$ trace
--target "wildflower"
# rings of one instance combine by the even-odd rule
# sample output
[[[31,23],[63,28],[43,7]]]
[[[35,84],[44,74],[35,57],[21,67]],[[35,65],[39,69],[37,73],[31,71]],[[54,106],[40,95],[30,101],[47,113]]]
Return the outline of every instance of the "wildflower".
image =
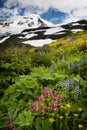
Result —
[[[41,94],[38,98],[37,96],[37,100],[43,102],[44,102],[43,95]]]
[[[63,96],[60,97],[64,100],[66,98]]]
[[[78,117],[78,114],[76,113],[73,114],[74,117]]]
[[[43,94],[48,95],[49,93],[49,89],[48,88],[44,88],[43,90]]]
[[[9,128],[9,130],[16,130],[14,126],[11,124]]]
[[[84,59],[80,58],[79,62],[82,62],[83,60]]]
[[[78,69],[80,69],[81,64],[79,62],[78,65]]]
[[[84,62],[87,62],[87,59],[84,59]]]
[[[79,94],[79,80],[75,87],[74,94],[74,96],[78,96]]]
[[[5,121],[6,126],[7,126],[11,123],[9,121]]]
[[[63,116],[59,116],[60,119],[63,119]]]
[[[68,108],[71,108],[70,104],[66,104],[67,109]]]
[[[71,68],[70,64],[68,64],[68,70],[72,69]]]
[[[62,101],[58,100],[58,104],[60,104],[60,102]]]
[[[69,86],[72,87],[74,84],[74,79],[71,79],[70,82]]]
[[[46,110],[47,109],[42,106],[40,106],[38,110],[38,111],[42,113],[46,111]]]
[[[64,108],[64,106],[61,106],[61,108]]]
[[[55,68],[53,63],[50,68],[51,72],[55,72]]]
[[[60,97],[56,94],[52,94],[52,99],[55,100],[59,98]]]
[[[57,108],[57,103],[53,102],[51,108],[51,110],[56,110]]]
[[[30,110],[33,111],[36,109],[37,103],[35,102],[34,101],[30,107]]]
[[[49,122],[53,123],[55,120],[56,119],[50,118],[49,117]]]
[[[76,109],[79,111],[80,113],[83,109],[80,107]]]
[[[62,85],[62,88],[66,87],[65,88],[66,92],[69,92],[69,80],[65,80]]]
[[[83,128],[83,125],[82,124],[78,124],[78,128]]]

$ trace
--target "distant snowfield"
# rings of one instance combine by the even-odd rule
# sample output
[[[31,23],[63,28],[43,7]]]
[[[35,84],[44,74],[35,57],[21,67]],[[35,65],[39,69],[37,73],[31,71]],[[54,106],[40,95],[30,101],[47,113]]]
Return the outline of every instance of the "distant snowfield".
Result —
[[[22,42],[25,44],[29,44],[36,47],[42,46],[46,44],[50,44],[52,42],[56,40],[48,39],[43,39],[45,40],[41,39],[39,40],[30,40]]]
[[[51,28],[47,30],[46,31],[44,34],[44,35],[48,35],[56,33],[60,31],[61,31],[65,30],[61,27],[54,27],[56,28]]]
[[[79,23],[75,23],[71,24],[74,26],[81,25]]]
[[[23,37],[21,36],[17,38],[24,39],[28,39],[34,36],[37,36],[37,34],[27,34],[27,35]]]
[[[81,29],[72,29],[71,31],[74,33],[79,32],[84,30]]]
[[[0,40],[0,43],[2,43],[8,39],[9,38],[11,37],[9,36],[7,37],[6,37]]]

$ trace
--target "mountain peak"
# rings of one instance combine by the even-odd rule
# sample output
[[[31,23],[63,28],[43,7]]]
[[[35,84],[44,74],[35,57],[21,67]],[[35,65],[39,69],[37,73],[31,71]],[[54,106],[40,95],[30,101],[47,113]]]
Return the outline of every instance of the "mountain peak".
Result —
[[[0,21],[0,29],[2,33],[5,33],[10,32],[12,34],[17,34],[21,32],[25,29],[33,28],[44,27],[49,27],[53,25],[49,22],[47,22],[47,21],[42,19],[39,15],[35,14],[28,14],[30,15],[21,16],[15,19],[14,17],[14,19],[6,20],[2,21],[4,20]]]

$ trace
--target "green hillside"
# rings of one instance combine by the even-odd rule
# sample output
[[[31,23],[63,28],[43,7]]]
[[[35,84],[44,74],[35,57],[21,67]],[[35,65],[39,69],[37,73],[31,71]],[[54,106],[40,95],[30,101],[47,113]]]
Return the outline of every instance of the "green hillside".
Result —
[[[79,32],[60,39],[48,45],[44,45],[43,47],[33,47],[29,45],[21,44],[21,41],[17,42],[17,38],[15,41],[15,36],[10,42],[8,41],[0,45],[0,130],[58,130],[87,130],[87,31]]]

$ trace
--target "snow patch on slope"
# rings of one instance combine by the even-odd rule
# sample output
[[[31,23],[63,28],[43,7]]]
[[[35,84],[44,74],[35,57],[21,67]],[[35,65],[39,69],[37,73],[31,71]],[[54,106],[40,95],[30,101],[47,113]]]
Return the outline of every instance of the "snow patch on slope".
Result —
[[[27,35],[23,37],[23,36],[18,37],[18,38],[23,39],[28,39],[34,36],[37,36],[37,34],[27,34]]]
[[[61,31],[65,30],[61,27],[54,27],[56,28],[51,28],[47,30],[46,31],[44,34],[44,35],[48,35],[56,33],[60,31]]]
[[[11,37],[9,36],[7,37],[6,37],[0,40],[0,43],[2,43],[8,39],[9,38]]]
[[[22,42],[25,44],[29,44],[36,47],[46,45],[44,44],[49,44],[55,40],[49,39],[43,39],[45,40],[41,39],[39,40],[30,40]]]
[[[72,29],[71,31],[74,33],[79,32],[84,30],[81,29]]]

